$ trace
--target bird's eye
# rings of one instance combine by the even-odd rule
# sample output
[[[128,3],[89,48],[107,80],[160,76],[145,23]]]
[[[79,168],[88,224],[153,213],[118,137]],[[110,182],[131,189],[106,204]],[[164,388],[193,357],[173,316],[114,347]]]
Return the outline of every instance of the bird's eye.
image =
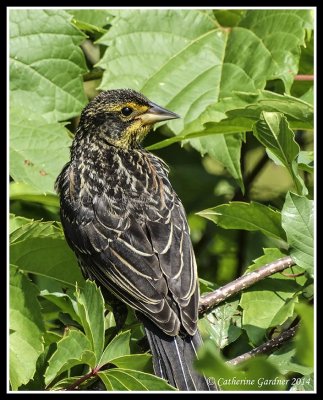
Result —
[[[125,116],[129,116],[133,111],[133,109],[129,107],[124,107],[123,109],[122,107],[121,113]]]

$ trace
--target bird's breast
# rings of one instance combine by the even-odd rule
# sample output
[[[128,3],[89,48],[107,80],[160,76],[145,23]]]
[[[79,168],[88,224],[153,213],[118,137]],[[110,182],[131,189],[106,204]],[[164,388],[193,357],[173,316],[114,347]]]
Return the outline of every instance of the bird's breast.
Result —
[[[104,154],[99,154],[94,158],[84,157],[78,160],[74,164],[76,167],[70,169],[70,193],[80,201],[87,203],[92,200],[99,197],[104,196],[107,207],[107,212],[113,212],[117,209],[119,213],[121,210],[134,212],[140,216],[145,209],[149,208],[153,208],[157,210],[162,210],[170,205],[172,189],[168,180],[167,173],[154,157],[145,152],[135,151],[116,151],[105,151]],[[75,182],[79,184],[75,188]]]

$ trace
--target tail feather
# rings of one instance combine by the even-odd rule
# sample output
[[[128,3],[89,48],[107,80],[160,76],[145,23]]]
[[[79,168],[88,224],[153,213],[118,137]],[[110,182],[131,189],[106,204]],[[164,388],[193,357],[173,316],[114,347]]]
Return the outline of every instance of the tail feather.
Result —
[[[206,391],[217,390],[214,384],[206,379],[205,376],[201,375],[194,369],[193,364],[197,356],[197,348],[201,345],[202,340],[198,331],[192,336],[183,337],[179,336],[174,337],[167,335],[149,321],[145,319],[144,324],[146,333],[152,353],[154,370],[156,375],[168,381],[173,386],[182,391]]]

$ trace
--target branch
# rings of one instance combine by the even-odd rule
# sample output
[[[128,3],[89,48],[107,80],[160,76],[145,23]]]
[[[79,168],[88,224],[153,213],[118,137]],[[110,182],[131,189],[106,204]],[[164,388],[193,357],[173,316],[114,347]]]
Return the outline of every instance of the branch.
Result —
[[[295,334],[299,325],[298,324],[295,326],[290,328],[277,337],[270,340],[256,348],[227,362],[227,364],[233,365],[237,365],[257,355],[262,354],[266,354],[274,352],[276,349],[292,338]]]
[[[88,373],[83,376],[82,376],[67,387],[68,388],[66,388],[62,390],[68,391],[77,390],[81,384],[82,383],[88,379],[96,375],[97,375],[98,372],[100,368],[96,367],[93,369]]]
[[[235,294],[263,279],[266,277],[274,274],[288,268],[293,265],[295,265],[295,263],[290,256],[287,256],[265,265],[243,276],[212,292],[205,295],[200,298],[199,307],[199,314],[202,315],[223,301]]]

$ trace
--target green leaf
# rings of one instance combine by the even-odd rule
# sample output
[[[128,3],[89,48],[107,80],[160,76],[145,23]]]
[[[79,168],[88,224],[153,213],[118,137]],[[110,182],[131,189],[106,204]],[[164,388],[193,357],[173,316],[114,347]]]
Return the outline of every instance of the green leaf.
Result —
[[[96,364],[101,356],[103,350],[104,342],[104,300],[101,291],[93,281],[87,280],[82,291],[77,290],[76,295],[77,298],[78,314],[81,320],[87,337],[90,341],[91,345],[91,349],[94,353],[96,357]]]
[[[99,372],[98,374],[108,390],[117,391],[131,391],[135,390],[138,391],[142,391],[177,390],[170,385],[164,380],[160,378],[150,374],[142,372],[129,369],[114,368],[103,372]]]
[[[214,383],[219,387],[221,391],[248,391],[281,390],[285,388],[281,382],[284,380],[275,367],[263,357],[259,357],[248,360],[237,366],[232,366],[228,365],[219,353],[215,344],[209,340],[198,350],[198,358],[195,364],[198,370],[202,372],[206,376],[210,383]]]
[[[314,267],[314,202],[303,196],[299,196],[291,192],[287,192],[286,199],[282,211],[282,226],[286,233],[287,239],[290,246],[290,255],[297,264],[312,274]]]
[[[21,272],[13,266],[10,266],[10,334],[9,338],[10,360],[9,368],[11,389],[15,391],[23,384],[27,384],[34,374],[36,370],[36,363],[39,356],[43,350],[43,339],[44,327],[41,312],[40,305],[37,298],[39,292],[36,286]]]
[[[130,337],[131,335],[130,330],[120,333],[114,337],[105,349],[98,363],[100,367],[108,363],[112,362],[111,360],[117,359],[120,357],[130,354]]]
[[[32,221],[30,219],[14,215],[15,214],[10,213],[9,216],[9,223],[10,221],[9,228],[9,233],[10,235],[21,227],[26,224],[28,224]]]
[[[245,11],[241,10],[229,9],[231,10],[219,9],[214,9],[213,12],[216,19],[219,23],[221,26],[230,27],[236,26],[238,24],[245,13]]]
[[[29,222],[13,230],[10,236],[10,257],[11,263],[23,270],[55,279],[67,285],[75,286],[76,281],[81,285],[85,284],[75,256],[67,244],[62,229],[52,222],[42,222],[29,220]],[[13,221],[17,220],[14,217]]]
[[[295,340],[296,344],[296,358],[299,363],[305,366],[312,368],[314,367],[314,312],[313,307],[307,304],[301,303],[297,305],[296,310],[301,317],[300,326],[296,334]]]
[[[314,152],[312,151],[300,151],[297,160],[299,168],[307,172],[312,173],[314,172]]]
[[[48,385],[63,372],[67,371],[76,365],[85,364],[93,368],[95,367],[95,356],[91,348],[91,343],[85,335],[79,331],[75,330],[69,330],[67,335],[57,343],[57,349],[49,360],[49,364],[45,374],[45,383]]]
[[[164,140],[148,147],[149,150],[158,149],[183,140],[212,135],[227,134],[242,132],[252,131],[253,123],[259,119],[262,111],[275,112],[283,112],[287,118],[292,129],[313,129],[313,118],[314,112],[313,105],[307,103],[295,97],[286,95],[282,95],[264,90],[259,90],[254,93],[238,91],[233,91],[230,96],[222,99],[218,102],[209,106],[202,112],[198,118],[185,126],[185,133]]]
[[[277,157],[288,170],[293,180],[298,193],[306,195],[307,191],[303,181],[299,175],[297,169],[296,157],[298,156],[300,150],[298,144],[296,143],[294,133],[289,127],[286,117],[279,113],[267,112],[262,112],[259,120],[255,123],[253,132],[256,138]]]
[[[43,194],[38,190],[33,187],[23,183],[19,182],[11,182],[9,187],[10,189],[10,200],[20,200],[33,203],[38,203],[46,206],[59,207],[59,199],[57,195],[47,194]]]
[[[310,374],[312,371],[312,369],[299,364],[296,359],[295,356],[296,351],[294,343],[289,342],[285,345],[270,355],[267,360],[271,362],[275,366],[279,369],[280,373],[285,375],[290,372],[298,373],[304,375]]]
[[[301,99],[305,102],[310,103],[308,104],[314,105],[314,88],[312,85],[305,94],[301,96]],[[313,59],[312,62],[313,64]]]
[[[75,384],[75,382],[79,381],[84,375],[79,376],[78,375],[70,377],[64,378],[53,384],[49,389],[51,391],[59,391],[61,392],[67,390],[70,386]],[[98,380],[96,376],[94,376],[88,379],[87,379],[78,385],[78,391],[93,390],[93,388],[89,389],[88,390],[89,386],[90,386],[94,384],[94,382]]]
[[[10,110],[10,123],[11,127],[10,150],[10,174],[15,181],[24,183],[29,185],[33,190],[42,193],[55,193],[54,186],[55,181],[63,166],[69,159],[71,140],[68,136],[66,130],[62,125],[55,122],[49,123],[39,114],[32,114],[27,110],[12,106]]]
[[[72,299],[69,295],[59,292],[54,292],[50,293],[46,290],[42,290],[41,292],[41,296],[48,300],[52,303],[59,307],[62,312],[65,313],[69,314],[73,320],[77,322],[81,325],[82,323],[80,318],[78,314],[77,313],[77,305],[76,301]]]
[[[19,389],[19,391],[38,391],[45,390],[46,385],[45,384],[45,377],[44,377],[46,369],[48,365],[48,361],[51,356],[55,350],[54,346],[50,346],[46,344],[46,338],[45,340],[45,349],[40,355],[37,360],[36,367],[36,371],[34,375],[32,380],[29,381],[26,385],[22,385]],[[49,333],[45,331],[45,337]]]
[[[201,138],[195,139],[190,140],[190,143],[200,152],[202,156],[207,153],[213,158],[221,162],[234,179],[236,179],[242,191],[244,191],[244,187],[241,170],[241,165],[240,160],[241,152],[242,134],[226,135],[221,135],[214,135]]]
[[[289,278],[279,273],[278,273],[258,282],[251,287],[245,290],[241,295],[240,304],[243,310],[243,317],[242,319],[243,327],[246,331],[251,342],[256,345],[260,344],[263,339],[267,329],[284,323],[287,319],[293,315],[294,306],[297,301],[296,294],[303,288],[293,278]],[[254,269],[276,260],[282,257],[282,253],[277,249],[265,249],[265,254],[255,261],[255,265],[247,270]]]
[[[297,125],[313,129],[314,108],[312,104],[308,103],[304,100],[291,96],[285,94],[283,95],[265,90],[258,90],[257,92],[253,93],[240,92],[236,91],[233,98],[223,99],[222,104],[215,105],[215,109],[218,107],[226,110],[226,114],[230,119],[239,118],[247,118],[251,120],[258,120],[262,111],[273,112],[279,112],[284,114],[288,120],[289,124],[295,129]]]
[[[17,217],[13,215],[10,219],[11,228],[10,239],[10,244],[14,244],[33,238],[41,238],[50,236],[54,238],[58,238],[62,235],[62,231],[56,224],[56,222],[50,221],[44,222],[36,221],[22,217]]]
[[[198,212],[197,214],[212,221],[224,229],[241,229],[251,231],[260,231],[267,236],[285,240],[285,234],[281,226],[281,216],[280,212],[260,203],[252,202],[248,203],[240,202],[231,202],[228,204],[224,204]]]
[[[70,24],[71,16],[62,10],[46,10],[17,9],[9,11],[10,25],[10,89],[13,96],[26,108],[43,117],[49,122],[65,120],[79,114],[82,109],[87,103],[83,88],[81,76],[86,70],[84,55],[78,45],[84,40],[85,35]]]
[[[233,316],[237,313],[237,309],[239,304],[239,300],[235,301],[227,302],[224,304],[217,307],[213,312],[209,314],[199,321],[199,328],[202,335],[207,337],[216,343],[217,346],[221,349],[225,347],[236,340],[240,336],[242,332],[240,328],[233,324]]]
[[[245,17],[239,25],[252,31],[256,36],[260,38],[264,46],[270,53],[272,61],[267,72],[269,79],[281,79],[284,83],[287,92],[288,92],[298,71],[298,66],[300,55],[300,46],[304,45],[305,35],[305,29],[309,20],[313,20],[310,10],[252,10],[247,12]]]
[[[106,31],[103,27],[109,23],[111,23],[114,17],[113,13],[109,10],[103,9],[70,9],[72,10],[65,10],[74,17],[72,21],[76,26],[80,29],[86,30],[90,32],[94,32],[105,33]]]
[[[126,355],[111,359],[109,362],[117,367],[122,368],[126,368],[133,369],[139,371],[144,371],[149,367],[151,366],[151,360],[152,356],[149,354],[129,354],[127,355]]]

